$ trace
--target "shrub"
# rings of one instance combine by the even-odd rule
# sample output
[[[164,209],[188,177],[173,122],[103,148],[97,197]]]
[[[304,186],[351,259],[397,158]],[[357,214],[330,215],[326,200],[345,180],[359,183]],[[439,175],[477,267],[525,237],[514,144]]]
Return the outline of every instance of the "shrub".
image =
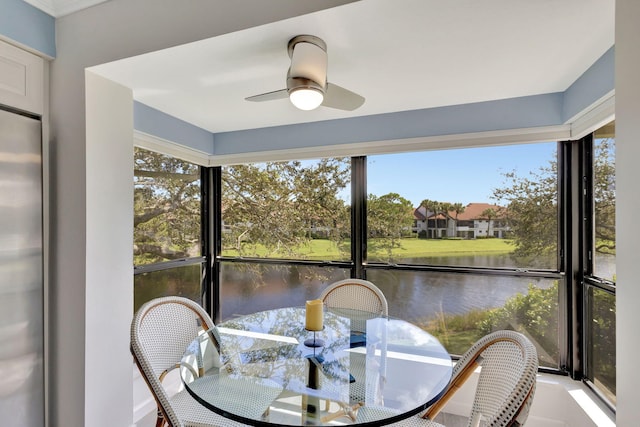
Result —
[[[490,333],[495,330],[508,329],[519,331],[531,336],[539,345],[549,353],[557,353],[558,345],[558,282],[554,281],[553,285],[547,289],[537,288],[533,284],[529,284],[527,293],[517,295],[507,300],[503,307],[489,310],[487,318],[478,324],[483,335]]]

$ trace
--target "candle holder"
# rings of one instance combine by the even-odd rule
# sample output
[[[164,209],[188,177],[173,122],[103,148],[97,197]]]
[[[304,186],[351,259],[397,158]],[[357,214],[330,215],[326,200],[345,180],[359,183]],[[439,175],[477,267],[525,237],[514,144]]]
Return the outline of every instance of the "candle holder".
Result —
[[[313,332],[313,339],[308,339],[304,341],[304,346],[316,348],[324,346],[324,341],[316,338],[316,332],[324,330],[323,317],[323,301],[318,299],[314,300],[306,301],[305,312],[305,330]]]
[[[324,361],[323,355],[316,355],[314,350],[314,354],[310,354],[305,356],[308,362],[308,368],[307,387],[314,389],[319,389],[320,385],[320,380],[319,373],[321,366]]]
[[[320,339],[321,338],[316,338],[316,330],[312,330],[305,328],[308,331],[313,332],[313,338],[306,339],[303,344],[308,347],[316,348],[320,347],[324,347],[325,343],[324,340]]]

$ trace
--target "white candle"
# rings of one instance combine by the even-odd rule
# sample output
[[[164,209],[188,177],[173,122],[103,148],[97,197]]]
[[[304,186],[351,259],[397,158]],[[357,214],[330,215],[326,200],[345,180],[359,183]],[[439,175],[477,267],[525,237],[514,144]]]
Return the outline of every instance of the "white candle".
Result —
[[[323,328],[323,301],[318,299],[314,300],[306,301],[306,316],[305,329],[312,331],[321,331]]]

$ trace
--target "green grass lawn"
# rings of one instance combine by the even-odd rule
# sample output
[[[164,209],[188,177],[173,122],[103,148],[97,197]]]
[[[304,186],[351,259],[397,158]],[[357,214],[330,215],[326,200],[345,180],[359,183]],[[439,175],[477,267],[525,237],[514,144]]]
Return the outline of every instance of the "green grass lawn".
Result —
[[[512,252],[514,248],[507,239],[489,239],[467,240],[431,239],[406,238],[401,240],[401,248],[393,250],[393,254],[400,257],[420,257],[443,256],[467,255],[482,254],[504,254]]]
[[[446,239],[428,239],[406,238],[401,240],[400,248],[395,248],[392,252],[394,258],[421,258],[455,256],[486,255],[504,255],[512,252],[514,248],[507,239],[450,240]],[[350,255],[349,242],[341,243],[342,255],[335,243],[329,240],[321,239],[314,239],[308,244],[297,249],[298,258],[317,260],[335,260],[348,259]],[[369,244],[369,257],[374,258],[385,256],[382,252],[376,250],[376,239],[370,239]],[[223,256],[239,256],[238,252],[234,250],[223,250]],[[257,247],[256,256],[265,256],[267,252],[263,247]],[[270,257],[279,258],[290,258],[284,254],[271,254]]]

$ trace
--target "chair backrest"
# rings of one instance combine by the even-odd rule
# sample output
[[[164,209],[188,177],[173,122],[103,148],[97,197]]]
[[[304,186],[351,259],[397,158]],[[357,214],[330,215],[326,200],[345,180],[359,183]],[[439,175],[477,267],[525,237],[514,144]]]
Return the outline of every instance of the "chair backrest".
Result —
[[[213,322],[201,306],[191,300],[180,297],[162,297],[150,301],[144,304],[135,314],[131,326],[131,352],[140,371],[156,400],[159,410],[167,421],[173,426],[181,427],[182,423],[170,405],[169,397],[161,383],[162,378],[166,373],[179,365],[186,348],[197,336],[201,330],[208,330],[214,326]]]
[[[334,283],[325,288],[319,297],[328,307],[343,308],[348,308],[370,312],[379,314],[388,315],[388,306],[387,301],[382,291],[371,282],[360,279],[346,279]]]
[[[538,358],[535,346],[522,334],[513,331],[505,330],[491,333],[477,341],[462,357],[454,367],[452,381],[442,398],[425,413],[426,418],[433,419],[455,391],[467,380],[478,366],[482,367],[480,373],[468,426],[488,426],[495,427],[523,425],[527,418],[535,391],[538,366]]]

